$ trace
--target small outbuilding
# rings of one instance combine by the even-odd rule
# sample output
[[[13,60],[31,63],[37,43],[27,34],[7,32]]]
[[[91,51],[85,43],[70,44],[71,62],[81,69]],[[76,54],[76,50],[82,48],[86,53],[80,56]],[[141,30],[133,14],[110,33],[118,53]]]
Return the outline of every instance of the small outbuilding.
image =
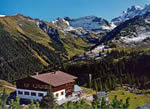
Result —
[[[149,104],[145,104],[142,106],[140,106],[135,109],[150,109],[150,105]]]
[[[98,91],[96,95],[98,99],[102,99],[103,97],[107,100],[105,101],[109,101],[108,94],[107,92],[103,91],[99,92]]]
[[[80,86],[76,85],[74,85],[74,89],[73,96],[77,96],[81,97],[83,94],[83,90]]]

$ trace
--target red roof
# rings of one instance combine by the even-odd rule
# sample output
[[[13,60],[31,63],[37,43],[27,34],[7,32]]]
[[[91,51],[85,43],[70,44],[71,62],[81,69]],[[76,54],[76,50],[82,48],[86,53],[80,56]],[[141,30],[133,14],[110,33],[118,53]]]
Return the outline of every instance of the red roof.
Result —
[[[75,79],[77,79],[77,77],[71,75],[60,71],[56,71],[58,72],[53,72],[42,74],[35,75],[31,76],[31,77],[46,83],[55,87],[58,86],[71,82],[74,82]]]

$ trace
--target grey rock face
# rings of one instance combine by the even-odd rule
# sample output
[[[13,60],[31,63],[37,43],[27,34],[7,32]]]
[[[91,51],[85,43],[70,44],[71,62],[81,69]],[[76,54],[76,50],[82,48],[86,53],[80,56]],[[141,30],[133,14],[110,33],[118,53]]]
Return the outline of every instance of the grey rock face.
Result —
[[[37,22],[38,27],[42,29],[43,31],[49,35],[51,39],[61,44],[62,44],[60,40],[59,34],[57,29],[56,29],[42,21],[38,21],[40,22]]]

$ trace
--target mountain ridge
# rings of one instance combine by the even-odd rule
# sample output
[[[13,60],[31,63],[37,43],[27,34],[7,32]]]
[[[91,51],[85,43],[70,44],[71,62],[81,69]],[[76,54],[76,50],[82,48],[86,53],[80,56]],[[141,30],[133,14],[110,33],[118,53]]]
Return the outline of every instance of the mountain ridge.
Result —
[[[115,27],[112,25],[106,20],[102,18],[94,16],[84,16],[86,17],[75,18],[77,19],[72,19],[68,17],[63,18],[59,18],[51,22],[54,24],[59,26],[60,22],[61,23],[65,24],[68,28],[68,32],[69,31],[77,29],[81,29],[85,31],[96,32],[94,33],[106,32],[110,31]]]
[[[25,75],[29,75],[37,71],[41,71],[49,67],[67,60],[74,56],[82,54],[89,51],[93,46],[103,49],[105,45],[111,48],[112,46],[125,47],[138,47],[145,46],[149,47],[150,43],[149,39],[150,33],[150,15],[148,12],[148,7],[143,9],[145,9],[147,13],[143,15],[134,17],[123,22],[116,27],[113,27],[111,23],[104,19],[94,16],[88,16],[75,19],[72,19],[68,17],[63,18],[59,18],[53,21],[49,22],[37,19],[33,19],[29,17],[19,14],[11,16],[6,16],[0,17],[0,43],[3,43],[0,49],[0,70],[1,74],[0,76],[2,79],[5,78],[13,80],[13,77],[19,78]],[[127,11],[140,10],[144,10],[138,7],[133,7]],[[138,38],[143,37],[142,41],[135,42],[140,39]],[[100,52],[96,49],[97,53]],[[18,76],[18,72],[21,72]]]
[[[146,14],[139,16],[137,16],[122,23],[113,30],[103,37],[100,41],[101,42],[92,48],[94,49],[99,48],[104,45],[109,46],[107,45],[112,46],[113,44],[113,47],[120,47],[124,48],[129,47],[133,48],[131,47],[142,48],[146,48],[150,46],[150,39],[149,41],[150,37],[150,12],[147,12]]]
[[[91,45],[88,44],[88,40],[81,37],[75,36],[77,37],[71,36],[74,34],[68,33],[64,33],[62,32],[49,22],[42,21],[38,19],[34,19],[18,14],[19,15],[10,16],[0,17],[0,43],[2,44],[0,47],[0,77],[3,79],[9,79],[9,81],[13,81],[15,79],[23,77],[25,75],[29,75],[33,73],[34,72],[41,71],[44,69],[50,67],[48,66],[53,66],[53,64],[61,62],[66,60],[72,56],[83,53],[90,48]],[[90,33],[87,36],[91,37]],[[19,74],[17,73],[20,72]]]
[[[120,14],[120,16],[113,19],[110,21],[116,25],[119,25],[124,22],[137,16],[140,16],[145,14],[150,11],[150,4],[148,4],[143,7],[145,8],[143,8],[139,6],[134,6],[136,5],[131,6],[131,8],[128,8],[125,12],[124,10],[121,16]]]

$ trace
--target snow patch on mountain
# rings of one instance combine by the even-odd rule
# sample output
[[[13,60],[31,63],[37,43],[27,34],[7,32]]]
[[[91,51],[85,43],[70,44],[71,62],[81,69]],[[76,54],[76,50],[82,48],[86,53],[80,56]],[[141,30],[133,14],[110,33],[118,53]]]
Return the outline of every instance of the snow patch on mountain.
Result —
[[[72,19],[68,17],[63,18],[59,18],[56,20],[51,22],[55,25],[60,29],[66,32],[67,31],[71,31],[75,30],[95,32],[96,33],[107,32],[113,29],[115,26],[111,24],[106,20],[95,16],[85,16],[87,17],[75,18],[77,19]]]
[[[121,37],[122,40],[127,43],[136,42],[140,42],[147,38],[150,38],[150,32],[146,32],[148,33],[143,33],[139,35],[136,37],[131,38],[125,37]]]
[[[0,15],[0,17],[5,17],[7,15]]]
[[[71,26],[70,26],[69,22],[62,18],[58,18],[55,20],[51,22],[55,25],[61,30],[65,32],[67,32],[75,30],[75,28]]]
[[[98,53],[104,49],[105,47],[103,44],[99,46],[98,46],[94,49],[91,51],[94,53]]]
[[[145,22],[149,24],[150,24],[150,17],[149,19],[145,19]]]
[[[67,21],[62,18],[58,18],[55,20],[51,22],[56,25],[64,24],[69,26],[70,25],[68,21]]]
[[[97,16],[85,16],[87,17],[83,17],[75,19],[69,19],[68,22],[69,22],[71,26],[76,28],[80,27],[86,30],[95,32],[104,31],[108,31],[113,29],[113,28],[109,23],[109,22],[104,19],[96,17]]]

